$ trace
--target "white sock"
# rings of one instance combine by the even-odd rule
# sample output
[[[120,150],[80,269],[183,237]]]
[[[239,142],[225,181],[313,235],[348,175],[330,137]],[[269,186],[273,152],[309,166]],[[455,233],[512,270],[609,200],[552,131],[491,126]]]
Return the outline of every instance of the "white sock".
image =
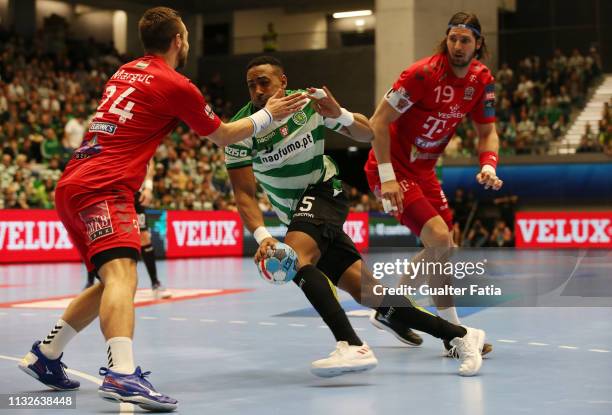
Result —
[[[456,309],[455,307],[448,307],[450,308],[442,309],[438,309],[437,311],[439,316],[447,321],[456,325],[461,325],[459,318],[457,314]]]
[[[106,342],[107,346],[108,368],[114,372],[125,374],[130,374],[134,373],[135,369],[133,356],[132,339],[125,337],[113,337]]]
[[[54,360],[59,358],[65,347],[72,338],[76,336],[77,331],[64,321],[61,319],[57,321],[54,327],[44,340],[41,343],[39,347],[42,353],[48,358]]]

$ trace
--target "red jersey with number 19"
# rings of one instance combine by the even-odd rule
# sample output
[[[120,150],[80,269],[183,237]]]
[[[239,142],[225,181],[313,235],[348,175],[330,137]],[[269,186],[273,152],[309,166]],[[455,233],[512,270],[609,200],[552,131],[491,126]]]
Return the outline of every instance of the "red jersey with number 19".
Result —
[[[494,80],[488,68],[477,60],[472,60],[467,75],[463,78],[459,78],[454,75],[446,54],[436,54],[416,62],[403,72],[385,96],[386,101],[397,111],[402,114],[389,128],[391,141],[391,156],[393,167],[408,176],[425,177],[434,175],[434,166],[465,115],[469,113],[474,121],[482,124],[495,122],[495,91]],[[372,149],[368,158],[367,170],[376,170],[376,159]]]
[[[162,139],[176,127],[181,119],[201,136],[209,135],[217,129],[221,122],[204,99],[201,93],[189,79],[175,71],[160,56],[148,55],[122,66],[107,82],[101,102],[80,146],[75,152],[58,184],[58,188],[69,185],[79,186],[88,191],[95,191],[100,189],[136,192],[145,178],[148,160],[153,156]]]

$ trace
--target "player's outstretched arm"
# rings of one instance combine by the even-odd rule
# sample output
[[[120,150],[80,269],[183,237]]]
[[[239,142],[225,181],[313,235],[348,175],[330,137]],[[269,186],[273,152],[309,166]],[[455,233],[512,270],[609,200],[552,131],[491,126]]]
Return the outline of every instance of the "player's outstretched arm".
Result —
[[[236,143],[245,139],[256,135],[261,131],[268,127],[274,120],[281,120],[298,111],[305,103],[305,96],[300,92],[285,96],[283,90],[279,89],[268,101],[265,107],[248,117],[228,123],[221,123],[217,129],[206,137],[220,146],[224,146]]]
[[[394,171],[391,163],[389,125],[401,116],[401,113],[397,111],[384,99],[382,99],[370,121],[374,134],[374,139],[372,142],[372,147],[376,156],[381,184],[381,193],[384,207],[386,212],[393,211],[397,211],[401,213],[403,209],[403,205],[402,201],[403,197],[400,187],[395,177]]]
[[[499,142],[499,138],[496,130],[495,123],[487,123],[481,124],[473,122],[479,138],[478,146],[480,163],[481,169],[476,178],[479,183],[485,186],[485,189],[499,190],[503,186],[503,181],[496,176],[496,169],[498,161]]]
[[[229,176],[233,187],[235,199],[239,213],[246,227],[254,236],[260,247],[255,256],[256,263],[267,254],[268,249],[273,248],[278,241],[271,236],[265,227],[262,213],[258,205],[256,193],[256,183],[252,167],[246,166],[228,170]]]
[[[352,113],[341,107],[328,88],[324,85],[322,89],[312,88],[308,88],[309,97],[313,102],[313,108],[321,115],[331,120],[341,124],[342,128],[338,132],[359,142],[370,142],[373,138],[373,133],[368,120],[364,115],[357,113]]]

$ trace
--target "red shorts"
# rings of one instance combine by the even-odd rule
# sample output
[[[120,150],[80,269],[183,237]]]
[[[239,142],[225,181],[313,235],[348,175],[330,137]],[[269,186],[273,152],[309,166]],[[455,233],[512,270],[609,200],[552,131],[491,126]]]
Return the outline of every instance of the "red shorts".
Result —
[[[89,271],[94,270],[108,260],[123,257],[129,257],[137,259],[141,244],[139,227],[137,215],[135,211],[133,194],[128,191],[119,192],[103,191],[84,191],[82,187],[70,185],[57,187],[55,194],[56,208],[60,219],[65,227],[72,242],[79,252]],[[114,256],[107,258],[102,253],[113,249]],[[97,256],[92,264],[92,257],[101,254]]]
[[[441,216],[448,226],[449,230],[452,230],[453,217],[445,195],[435,175],[423,178],[405,174],[396,170],[395,173],[397,180],[403,192],[403,213],[396,216],[400,223],[408,227],[414,233],[419,237],[423,227],[427,221],[436,216]],[[377,168],[372,171],[369,161],[365,168],[366,176],[371,190],[377,197],[381,196],[380,190],[381,186]]]

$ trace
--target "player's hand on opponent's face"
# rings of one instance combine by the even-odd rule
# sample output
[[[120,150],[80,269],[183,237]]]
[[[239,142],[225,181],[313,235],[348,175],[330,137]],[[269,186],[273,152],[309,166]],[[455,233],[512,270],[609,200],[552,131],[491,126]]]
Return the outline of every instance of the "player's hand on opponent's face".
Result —
[[[276,245],[279,241],[277,239],[269,237],[263,240],[258,249],[254,257],[255,264],[257,263],[265,258],[269,257],[274,249]]]
[[[300,92],[285,96],[283,88],[279,88],[276,93],[269,98],[265,107],[270,113],[274,120],[281,120],[301,109],[306,102],[306,95]]]
[[[149,206],[151,203],[153,198],[152,191],[152,190],[144,188],[140,193],[139,202],[139,203],[144,206]]]
[[[391,180],[385,182],[381,184],[381,198],[385,212],[393,214],[401,214],[403,211],[403,194],[401,188],[399,184],[396,180]]]
[[[323,89],[317,89],[312,87],[307,89],[309,95],[308,96],[313,102],[313,107],[317,113],[328,118],[338,118],[341,114],[341,108],[327,87],[323,85]]]
[[[481,170],[476,176],[477,183],[484,185],[485,189],[491,188],[494,190],[498,190],[503,186],[503,181],[497,177],[495,170],[491,166],[485,165]]]

